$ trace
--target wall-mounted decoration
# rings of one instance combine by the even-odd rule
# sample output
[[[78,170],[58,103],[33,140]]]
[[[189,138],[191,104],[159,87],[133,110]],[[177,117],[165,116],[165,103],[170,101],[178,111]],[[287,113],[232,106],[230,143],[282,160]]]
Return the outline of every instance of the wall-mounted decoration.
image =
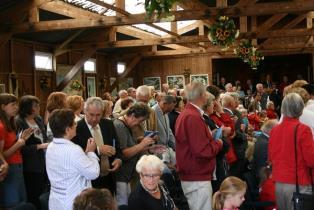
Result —
[[[0,84],[0,93],[5,93],[5,84]]]
[[[161,78],[159,77],[144,77],[143,80],[143,84],[149,86],[154,86],[156,91],[160,91],[161,89]]]
[[[87,97],[95,97],[96,95],[96,82],[95,77],[87,77],[86,79],[87,93]]]
[[[47,91],[51,90],[51,79],[49,77],[45,76],[41,76],[40,79],[40,89],[43,91]]]
[[[191,75],[190,76],[190,82],[191,82],[195,81],[200,82],[206,86],[208,86],[209,83],[208,78],[208,74],[193,74]]]
[[[170,88],[172,88],[183,89],[185,86],[185,79],[183,75],[170,75],[172,76],[167,76],[167,82]]]

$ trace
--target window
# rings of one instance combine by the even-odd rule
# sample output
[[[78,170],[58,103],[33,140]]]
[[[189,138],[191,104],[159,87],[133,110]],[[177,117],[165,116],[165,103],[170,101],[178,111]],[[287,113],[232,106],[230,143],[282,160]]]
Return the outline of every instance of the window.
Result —
[[[84,71],[90,73],[95,73],[96,71],[96,59],[91,59],[87,60],[84,64]]]
[[[125,69],[126,65],[125,67],[125,63],[123,63],[119,62],[117,65],[117,73],[120,74],[124,73]]]
[[[38,70],[45,70],[52,71],[53,69],[52,62],[53,64],[52,59],[53,57],[51,53],[41,52],[37,52],[36,50],[35,55],[35,69]]]

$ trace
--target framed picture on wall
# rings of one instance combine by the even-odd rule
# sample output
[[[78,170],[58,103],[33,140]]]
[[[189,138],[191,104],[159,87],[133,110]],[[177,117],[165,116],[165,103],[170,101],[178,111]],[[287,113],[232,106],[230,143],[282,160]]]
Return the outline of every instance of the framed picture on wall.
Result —
[[[206,86],[208,86],[209,83],[208,78],[208,74],[194,74],[190,75],[190,82],[196,81],[200,82]]]
[[[159,77],[144,77],[143,80],[143,85],[152,86],[156,87],[155,88],[155,90],[160,91],[161,89],[161,78]]]
[[[0,84],[0,93],[5,93],[5,84]]]
[[[87,97],[95,97],[96,95],[96,84],[95,77],[89,77],[85,78],[87,79],[86,85],[87,83]]]
[[[172,88],[183,89],[185,86],[185,79],[183,75],[170,75],[172,76],[167,76],[167,82],[170,88]]]

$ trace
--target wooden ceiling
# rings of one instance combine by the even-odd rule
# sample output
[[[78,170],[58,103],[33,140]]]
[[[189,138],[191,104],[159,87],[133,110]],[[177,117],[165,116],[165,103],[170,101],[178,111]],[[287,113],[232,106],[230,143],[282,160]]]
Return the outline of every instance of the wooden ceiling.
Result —
[[[218,15],[225,15],[233,18],[240,31],[240,38],[252,39],[254,44],[266,54],[306,53],[314,51],[313,35],[314,1],[310,0],[221,0],[212,1],[204,0],[182,0],[177,4],[184,10],[172,11],[176,20],[170,24],[172,29],[168,30],[154,24],[161,20],[155,19],[147,19],[145,14],[132,14],[126,11],[124,0],[118,0],[112,5],[100,0],[88,0],[92,3],[116,12],[116,16],[105,16],[105,11],[99,14],[88,8],[84,9],[78,5],[73,4],[60,0],[21,0],[9,5],[0,5],[0,47],[12,38],[27,39],[35,41],[41,41],[47,39],[46,41],[54,44],[56,56],[72,50],[84,50],[88,55],[95,51],[110,52],[132,56],[136,55],[140,58],[148,56],[166,56],[198,53],[207,53],[215,55],[232,55],[233,49],[222,51],[218,46],[212,46],[207,37],[208,29]],[[134,24],[145,24],[164,32],[168,35],[160,36],[132,26]],[[184,28],[178,29],[176,21],[197,20]]]

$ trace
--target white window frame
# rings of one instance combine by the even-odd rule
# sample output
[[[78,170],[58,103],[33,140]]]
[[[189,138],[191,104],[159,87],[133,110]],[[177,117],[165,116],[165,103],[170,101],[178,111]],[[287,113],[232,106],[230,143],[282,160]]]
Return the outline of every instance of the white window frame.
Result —
[[[48,52],[35,51],[34,56],[34,64],[35,70],[44,71],[53,71],[53,65],[54,63],[53,58],[53,54]],[[48,58],[50,63],[49,66],[50,66],[49,68],[39,67],[36,66],[36,56],[48,57],[46,58]]]
[[[124,62],[118,62],[116,67],[117,69],[117,73],[120,75],[124,73],[126,69],[126,63]],[[124,66],[124,70],[121,72],[119,72],[119,66]]]
[[[96,73],[96,68],[97,70],[96,63],[96,59],[90,58],[92,59],[88,59],[84,64],[83,68],[85,73]],[[87,62],[91,62],[94,63],[94,70],[90,70],[86,69],[86,64]]]

